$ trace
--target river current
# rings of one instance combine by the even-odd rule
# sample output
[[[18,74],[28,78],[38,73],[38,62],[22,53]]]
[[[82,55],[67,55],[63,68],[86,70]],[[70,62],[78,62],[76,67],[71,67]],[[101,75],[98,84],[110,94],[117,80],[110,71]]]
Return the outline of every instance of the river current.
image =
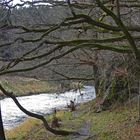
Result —
[[[71,100],[75,100],[76,104],[87,102],[95,98],[96,96],[94,87],[90,86],[84,86],[84,88],[82,88],[80,92],[71,90],[71,91],[59,94],[59,95],[55,93],[49,94],[44,93],[44,94],[33,95],[29,96],[17,97],[18,101],[20,102],[23,107],[32,112],[40,114],[49,114],[53,112],[54,108],[59,109],[65,109],[68,103],[69,105],[70,101]],[[19,109],[15,104],[11,98],[6,98],[2,100],[1,101],[1,105],[2,113],[4,128],[8,130],[13,128],[22,123],[28,116],[21,111]],[[82,97],[81,95],[82,93]]]

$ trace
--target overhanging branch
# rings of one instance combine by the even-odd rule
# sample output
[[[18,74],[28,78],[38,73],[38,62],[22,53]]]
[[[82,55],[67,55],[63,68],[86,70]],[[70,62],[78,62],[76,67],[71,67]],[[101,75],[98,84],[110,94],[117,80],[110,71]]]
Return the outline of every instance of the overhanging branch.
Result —
[[[122,46],[120,47],[116,46],[112,46],[106,45],[106,46],[98,44],[92,43],[84,43],[80,44],[76,46],[61,54],[51,58],[52,59],[43,62],[34,66],[20,69],[10,70],[1,71],[0,74],[1,75],[10,73],[23,72],[30,71],[38,68],[48,64],[55,60],[57,60],[65,56],[70,53],[75,51],[79,49],[86,48],[92,48],[100,50],[108,50],[121,53],[130,53],[133,51],[129,48],[131,47],[126,46]],[[41,55],[37,56],[40,57],[40,56]]]
[[[15,94],[6,91],[0,83],[0,90],[7,96],[13,99],[13,100],[20,110],[26,114],[27,115],[33,117],[42,121],[44,125],[44,126],[46,129],[47,130],[57,135],[81,135],[77,132],[71,131],[60,130],[56,130],[50,127],[48,123],[45,118],[41,115],[33,113],[25,109],[19,102],[14,95]]]

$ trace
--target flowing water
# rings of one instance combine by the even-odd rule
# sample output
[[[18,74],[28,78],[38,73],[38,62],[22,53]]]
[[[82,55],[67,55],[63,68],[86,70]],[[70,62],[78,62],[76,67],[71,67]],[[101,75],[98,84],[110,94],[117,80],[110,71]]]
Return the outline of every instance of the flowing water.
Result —
[[[41,94],[29,96],[17,97],[18,100],[21,104],[24,107],[28,110],[35,113],[42,114],[49,114],[53,112],[54,108],[58,109],[62,109],[66,108],[67,104],[71,103],[70,102],[70,100],[75,100],[75,101],[77,104],[86,102],[91,100],[95,98],[96,96],[94,87],[90,86],[84,86],[83,90],[82,88],[81,91],[82,92],[76,91],[71,91],[59,94],[59,95],[55,93],[51,94]],[[19,109],[12,100],[13,99],[7,98],[6,98],[2,100],[1,101],[2,114],[4,126],[5,129],[11,129],[22,123],[28,116],[21,111]],[[82,96],[80,95],[83,94]]]

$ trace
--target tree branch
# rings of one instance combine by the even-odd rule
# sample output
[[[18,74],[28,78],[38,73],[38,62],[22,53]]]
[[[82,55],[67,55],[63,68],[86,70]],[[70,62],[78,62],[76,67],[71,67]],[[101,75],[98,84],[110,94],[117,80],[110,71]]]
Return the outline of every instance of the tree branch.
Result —
[[[0,74],[1,75],[10,73],[23,72],[30,71],[38,68],[48,64],[54,60],[57,60],[65,56],[70,53],[82,48],[92,48],[100,50],[108,50],[117,52],[122,53],[130,53],[133,51],[127,46],[120,46],[122,47],[114,46],[115,45],[111,46],[107,45],[107,46],[102,45],[93,43],[84,43],[80,44],[76,46],[61,54],[57,56],[51,58],[51,59],[36,65],[31,67],[25,68],[20,69],[10,70],[1,71]],[[37,56],[40,57],[40,56],[41,55]]]
[[[50,127],[48,123],[45,118],[41,115],[33,113],[25,109],[19,102],[13,94],[13,93],[8,92],[4,89],[2,85],[0,83],[0,90],[7,96],[13,99],[13,100],[20,110],[26,114],[27,115],[33,117],[42,121],[44,125],[44,126],[46,129],[47,130],[57,135],[65,135],[63,136],[68,135],[81,135],[77,132],[73,131],[57,130],[56,130]]]
[[[137,60],[140,62],[140,53],[137,47],[136,46],[135,42],[133,38],[129,32],[128,31],[126,27],[120,19],[118,18],[117,17],[114,13],[105,7],[100,0],[96,0],[97,3],[102,10],[112,17],[118,26],[120,27],[127,38],[128,41],[135,55]]]

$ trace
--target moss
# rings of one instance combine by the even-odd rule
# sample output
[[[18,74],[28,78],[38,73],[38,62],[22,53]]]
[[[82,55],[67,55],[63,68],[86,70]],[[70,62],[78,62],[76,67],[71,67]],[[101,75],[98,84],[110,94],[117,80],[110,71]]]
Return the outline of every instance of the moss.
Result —
[[[115,103],[116,101],[120,103],[123,103],[127,101],[129,97],[130,91],[128,83],[129,83],[128,79],[125,77],[116,77],[118,76],[114,77],[114,78],[111,83],[111,86],[108,97],[107,96],[107,101],[108,99],[111,103]]]

